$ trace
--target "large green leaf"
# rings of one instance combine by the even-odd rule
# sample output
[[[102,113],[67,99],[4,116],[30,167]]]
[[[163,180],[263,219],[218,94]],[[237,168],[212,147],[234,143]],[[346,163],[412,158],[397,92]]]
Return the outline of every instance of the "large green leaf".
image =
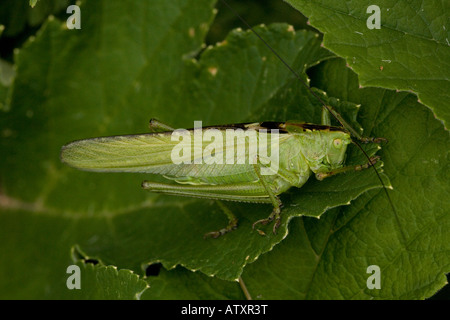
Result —
[[[319,1],[285,0],[309,18],[312,25],[324,33],[324,45],[338,55],[346,58],[348,65],[358,73],[361,85],[372,86],[411,91],[417,94],[422,103],[431,108],[438,118],[442,120],[448,130],[450,123],[450,112],[447,104],[450,99],[450,84],[449,79],[450,61],[449,38],[450,26],[448,16],[450,9],[450,1],[428,0],[400,1],[386,0],[374,2],[369,0],[364,1],[323,0]],[[380,8],[381,20],[381,29],[369,29],[366,22],[373,13],[367,13],[367,8],[372,5],[376,5]]]
[[[309,218],[296,219],[291,225],[290,237],[271,252],[246,268],[243,278],[253,296],[265,299],[283,298],[292,299],[417,299],[430,297],[447,282],[445,275],[450,269],[450,236],[447,230],[450,226],[448,169],[449,165],[448,152],[450,145],[448,134],[427,108],[418,104],[413,95],[372,88],[359,89],[356,75],[345,67],[345,63],[339,60],[325,62],[315,71],[314,83],[335,96],[362,104],[367,112],[362,117],[364,126],[369,130],[369,134],[388,138],[389,142],[382,150],[382,155],[385,160],[385,171],[390,176],[394,190],[389,192],[396,210],[392,210],[383,191],[372,191],[360,197],[350,207],[341,207],[326,214],[320,221]],[[372,265],[379,266],[381,274],[381,289],[369,289],[366,284],[368,277],[367,268]]]

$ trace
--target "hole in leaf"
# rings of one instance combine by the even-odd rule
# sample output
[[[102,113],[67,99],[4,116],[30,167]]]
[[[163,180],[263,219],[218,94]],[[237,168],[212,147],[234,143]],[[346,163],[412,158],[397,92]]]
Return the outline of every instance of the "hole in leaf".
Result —
[[[84,263],[87,264],[91,264],[96,265],[100,262],[98,260],[94,259],[83,259]]]
[[[146,269],[146,275],[147,277],[152,276],[158,276],[160,272],[162,265],[161,263],[150,264]]]

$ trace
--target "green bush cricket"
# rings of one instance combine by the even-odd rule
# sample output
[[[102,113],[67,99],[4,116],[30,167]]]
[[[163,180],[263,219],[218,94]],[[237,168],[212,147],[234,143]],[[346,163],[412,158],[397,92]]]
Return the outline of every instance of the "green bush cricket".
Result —
[[[152,133],[87,139],[73,142],[63,147],[61,153],[61,158],[64,163],[81,170],[101,172],[136,172],[158,174],[173,182],[161,183],[143,181],[142,188],[153,192],[218,200],[220,206],[229,218],[229,225],[222,229],[205,235],[216,238],[235,229],[237,225],[237,218],[220,201],[231,201],[272,204],[273,210],[267,218],[254,222],[253,227],[261,234],[265,233],[256,227],[274,222],[272,230],[275,234],[281,222],[281,202],[278,196],[292,187],[301,188],[313,173],[318,180],[351,170],[361,170],[373,166],[378,159],[367,155],[357,142],[352,141],[352,136],[364,143],[381,143],[383,138],[364,138],[347,124],[340,114],[324,102],[303,80],[239,15],[235,13],[267,46],[323,105],[322,114],[322,123],[318,125],[296,121],[278,122],[262,122],[215,126],[185,130],[177,130],[154,119],[149,122]],[[368,159],[367,163],[354,166],[344,166],[347,147],[352,142],[358,146]],[[331,126],[330,113],[341,123],[342,127]],[[230,131],[239,132],[232,140],[224,139]],[[274,153],[278,156],[274,170],[272,157]],[[203,138],[206,131],[211,133],[209,139]],[[235,154],[235,148],[243,152]],[[375,167],[379,180],[383,183]]]

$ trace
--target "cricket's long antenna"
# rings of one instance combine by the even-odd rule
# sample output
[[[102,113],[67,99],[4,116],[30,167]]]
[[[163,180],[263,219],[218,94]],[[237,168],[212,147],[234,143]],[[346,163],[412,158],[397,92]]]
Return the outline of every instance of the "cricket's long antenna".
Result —
[[[365,157],[369,159],[369,162],[373,168],[379,180],[383,187],[383,190],[394,213],[395,218],[397,222],[398,226],[401,226],[397,211],[396,210],[392,200],[383,181],[382,180],[380,175],[378,171],[375,167],[374,164],[366,152],[361,146],[360,144],[354,141],[353,142],[361,151],[365,156]],[[400,228],[400,232],[403,240],[406,245],[407,242],[406,237],[404,233],[402,228]]]
[[[229,10],[233,12],[238,19],[261,40],[270,51],[279,59],[314,97],[330,112],[343,127],[345,130],[350,131],[350,133],[358,139],[361,139],[361,136],[353,129],[348,129],[352,127],[348,125],[342,117],[338,115],[335,111],[322,100],[319,95],[314,92],[294,69],[267,43],[263,37],[250,26],[247,22],[235,9],[230,6],[226,0],[220,0]],[[360,144],[354,141],[355,144],[362,152],[369,161],[370,166],[373,167],[378,179],[382,185],[390,205],[394,212],[398,223],[399,223],[397,212],[390,197],[386,187],[378,171],[375,167],[373,162],[365,151]],[[406,241],[405,237],[402,232],[402,238]]]
[[[244,18],[240,16],[238,12],[228,4],[226,0],[221,0],[221,2],[233,12],[246,27],[250,30],[264,43],[266,47],[272,51],[272,52],[295,76],[295,77],[299,79],[303,86],[309,90],[312,94],[315,97],[327,108],[330,113],[332,113],[330,109],[322,99],[313,91],[310,88],[301,77],[283,58],[266,42],[264,38],[257,33],[247,22]]]
[[[221,0],[221,2],[235,14],[243,24],[257,36],[274,55],[287,67],[310,93],[316,98],[317,98],[320,103],[340,122],[343,127],[347,130],[345,121],[343,124],[343,119],[337,116],[327,104],[321,99],[319,95],[314,92],[306,83],[296,71],[281,57],[276,50],[271,47],[259,33],[255,31],[253,27],[251,27],[245,19],[233,8],[228,4],[226,0]]]

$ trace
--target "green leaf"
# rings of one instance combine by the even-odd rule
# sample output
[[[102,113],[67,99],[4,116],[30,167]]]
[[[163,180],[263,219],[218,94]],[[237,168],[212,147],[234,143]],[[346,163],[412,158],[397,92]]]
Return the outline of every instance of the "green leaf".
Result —
[[[147,283],[129,270],[118,270],[114,267],[108,266],[85,264],[72,254],[72,247],[77,243],[78,239],[86,239],[95,240],[95,231],[101,230],[101,224],[93,224],[86,224],[71,217],[64,217],[60,215],[53,215],[46,212],[38,212],[35,206],[24,204],[0,195],[1,218],[0,231],[1,235],[0,250],[2,254],[2,259],[0,267],[0,298],[5,299],[98,299],[138,299],[147,287]],[[66,283],[73,272],[67,272],[68,267],[76,263],[80,268],[80,290],[75,289],[71,290],[67,287]]]
[[[150,286],[141,297],[142,300],[166,300],[170,299],[181,300],[218,300],[231,299],[231,300],[246,299],[237,282],[224,281],[213,277],[209,277],[197,272],[197,273],[190,272],[183,268],[178,267],[170,271],[166,271],[163,267],[157,276],[149,276],[147,280]]]
[[[24,0],[4,0],[0,2],[0,24],[5,24],[5,36],[9,37],[13,37],[23,32],[30,32],[25,28],[30,27],[36,27],[42,24],[50,15],[59,13],[69,6],[69,0],[47,0],[43,1],[33,0],[28,1]],[[19,38],[18,42],[22,42]]]
[[[320,1],[286,0],[292,5],[308,17],[312,25],[324,33],[324,45],[338,55],[345,58],[350,67],[358,74],[361,85],[411,91],[417,94],[421,102],[430,108],[448,129],[450,121],[450,112],[445,102],[449,100],[450,85],[449,78],[450,65],[449,34],[450,27],[449,20],[446,14],[450,9],[448,1],[431,0],[399,1],[386,0],[377,2],[369,1],[346,1],[324,0]],[[373,13],[366,13],[368,7],[375,4],[380,8],[381,29],[369,29],[366,22]]]
[[[356,75],[347,68],[342,60],[332,60],[321,65],[314,72],[313,83],[335,96],[362,104],[363,127],[370,130],[367,134],[389,138],[389,143],[380,151],[385,163],[385,171],[390,178],[394,189],[389,192],[396,210],[391,209],[385,194],[382,190],[372,191],[356,199],[351,206],[341,207],[328,212],[319,220],[309,218],[295,219],[290,226],[290,236],[271,252],[246,268],[243,277],[252,296],[264,299],[423,299],[431,296],[446,283],[445,275],[450,269],[450,237],[447,231],[450,226],[448,211],[450,190],[448,182],[448,152],[450,145],[448,134],[427,108],[417,103],[413,95],[372,88],[359,89]],[[381,289],[369,289],[366,283],[371,273],[367,273],[367,268],[372,265],[379,266],[381,274]]]
[[[80,268],[80,289],[65,290],[65,295],[58,297],[64,299],[115,300],[133,300],[140,299],[142,294],[148,289],[148,285],[145,281],[140,279],[138,275],[129,270],[117,270],[117,268],[112,266],[105,266],[80,263],[76,263]],[[69,272],[68,277],[73,273]]]

